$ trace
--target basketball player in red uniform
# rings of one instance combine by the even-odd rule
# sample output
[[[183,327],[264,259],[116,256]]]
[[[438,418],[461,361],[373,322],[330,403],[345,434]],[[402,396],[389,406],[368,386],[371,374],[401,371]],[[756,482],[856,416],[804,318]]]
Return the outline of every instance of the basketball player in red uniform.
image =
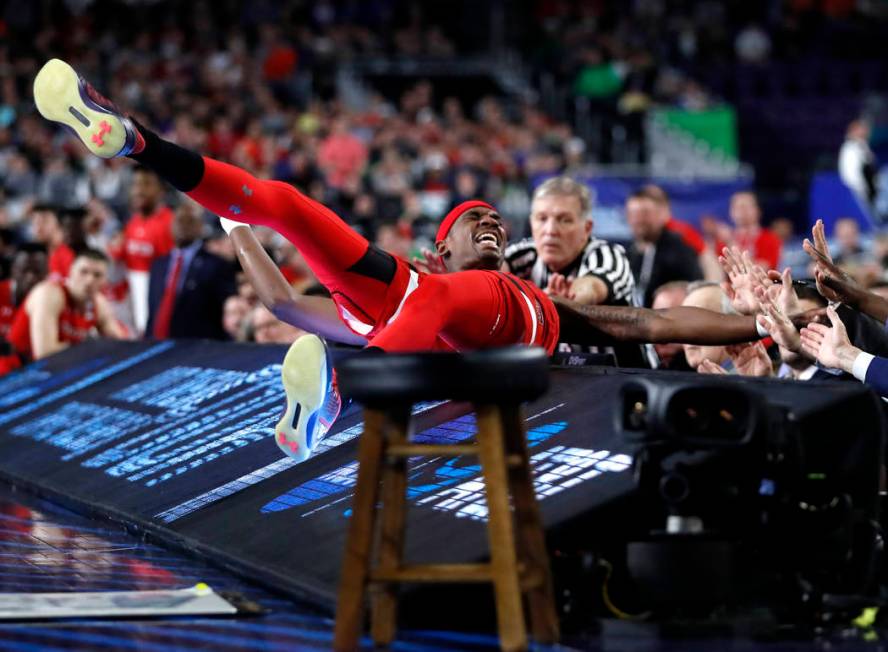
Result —
[[[110,249],[110,253],[113,258],[123,263],[126,271],[134,324],[139,334],[144,332],[148,319],[148,301],[150,272],[153,261],[170,253],[174,246],[172,231],[173,211],[163,203],[164,189],[162,182],[153,171],[139,167],[134,174],[130,194],[133,212],[127,221],[121,238],[115,241]]]
[[[0,339],[6,340],[17,308],[21,305],[24,299],[36,285],[46,277],[48,272],[48,259],[46,247],[36,243],[24,243],[19,245],[10,269],[10,278],[0,281]]]
[[[295,245],[319,279],[330,290],[343,323],[374,347],[386,351],[467,350],[515,344],[538,345],[551,352],[557,343],[558,318],[552,303],[537,287],[500,271],[505,240],[503,222],[493,207],[481,201],[466,202],[450,212],[439,228],[437,247],[449,274],[428,275],[370,244],[330,210],[285,183],[260,180],[238,168],[199,155],[164,140],[130,120],[60,60],[50,60],[39,72],[34,85],[35,102],[44,117],[69,126],[95,155],[107,158],[127,155],[154,171],[181,191],[215,213],[238,221],[272,227]],[[305,336],[293,344],[284,363],[283,376],[289,407],[277,430],[279,444],[286,453],[303,460],[338,412],[325,346],[317,336]]]
[[[48,275],[48,260],[46,248],[42,245],[35,243],[24,243],[19,246],[10,270],[10,278],[0,281],[0,376],[22,366],[20,357],[12,351],[8,339],[13,320],[17,310],[33,287]]]
[[[68,278],[63,280],[49,279],[37,284],[25,299],[24,304],[16,313],[9,334],[9,343],[17,354],[26,361],[37,360],[82,342],[94,334],[115,338],[124,338],[124,332],[114,318],[108,302],[99,292],[107,277],[108,258],[100,251],[85,248],[77,254],[71,266]]]

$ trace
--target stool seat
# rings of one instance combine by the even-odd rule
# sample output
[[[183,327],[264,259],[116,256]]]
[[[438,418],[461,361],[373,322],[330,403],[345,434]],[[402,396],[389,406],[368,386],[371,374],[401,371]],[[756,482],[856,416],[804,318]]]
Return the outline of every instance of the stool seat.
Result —
[[[510,402],[517,403],[536,399],[548,389],[548,357],[543,349],[534,347],[517,346],[464,353],[437,352],[382,354],[361,353],[340,361],[336,366],[339,388],[342,394],[366,405],[374,405],[448,399],[453,400],[491,403]]]

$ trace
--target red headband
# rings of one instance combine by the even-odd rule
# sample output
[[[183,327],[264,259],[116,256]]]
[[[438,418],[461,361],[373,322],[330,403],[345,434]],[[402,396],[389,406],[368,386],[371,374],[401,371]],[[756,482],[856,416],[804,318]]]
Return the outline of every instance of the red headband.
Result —
[[[440,225],[436,235],[436,242],[444,240],[447,236],[453,225],[460,216],[467,211],[473,208],[482,207],[492,210],[496,210],[492,205],[480,200],[470,200],[461,203],[452,209],[445,217]]]

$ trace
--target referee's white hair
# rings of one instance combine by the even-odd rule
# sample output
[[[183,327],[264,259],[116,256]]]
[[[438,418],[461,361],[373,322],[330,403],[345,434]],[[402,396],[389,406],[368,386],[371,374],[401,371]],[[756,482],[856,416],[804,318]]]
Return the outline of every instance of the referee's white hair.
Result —
[[[573,196],[577,198],[580,204],[581,212],[581,216],[591,220],[591,194],[588,187],[584,184],[566,176],[557,176],[549,179],[544,182],[535,189],[532,198],[532,202],[545,196]]]

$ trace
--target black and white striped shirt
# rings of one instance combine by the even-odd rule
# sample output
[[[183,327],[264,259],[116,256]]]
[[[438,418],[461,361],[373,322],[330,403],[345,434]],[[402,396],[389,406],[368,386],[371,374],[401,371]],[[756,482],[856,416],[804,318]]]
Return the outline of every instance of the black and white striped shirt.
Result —
[[[610,305],[635,306],[634,296],[635,284],[627,254],[623,246],[592,237],[578,257],[559,273],[566,277],[579,278],[585,276],[594,276],[604,282],[608,289],[608,297],[603,303]],[[553,273],[540,258],[532,238],[527,238],[506,247],[505,258],[512,273],[519,277],[530,281],[540,288],[546,288]],[[614,353],[618,366],[640,368],[657,367],[656,355],[650,345],[619,343],[611,347],[591,347],[591,352]],[[588,350],[564,343],[559,346],[559,350]]]
[[[622,246],[592,237],[578,257],[559,273],[566,277],[580,278],[586,276],[594,276],[604,282],[608,289],[608,298],[604,303],[611,305],[632,305],[634,282],[627,254]],[[551,271],[539,256],[532,238],[527,238],[507,246],[505,253],[506,260],[512,273],[519,277],[533,282],[537,287],[546,288],[550,278],[555,272]]]

